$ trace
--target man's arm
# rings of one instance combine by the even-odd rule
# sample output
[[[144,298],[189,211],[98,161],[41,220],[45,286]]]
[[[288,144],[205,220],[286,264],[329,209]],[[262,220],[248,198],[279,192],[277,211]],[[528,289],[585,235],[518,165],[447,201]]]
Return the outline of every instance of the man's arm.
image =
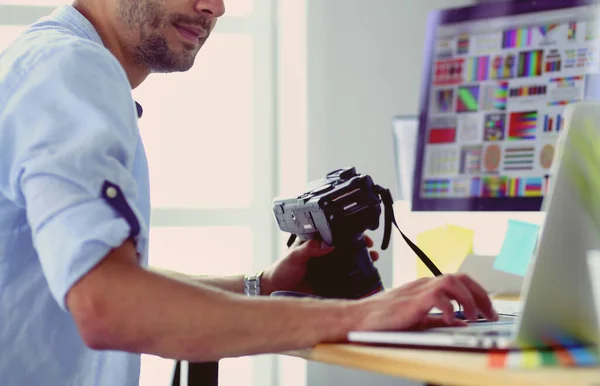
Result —
[[[223,291],[196,283],[192,285],[143,269],[137,264],[135,248],[131,242],[127,242],[114,250],[99,264],[72,287],[67,296],[66,302],[87,345],[95,349],[104,349],[153,354],[165,357],[201,362],[216,360],[225,357],[271,352],[309,347],[323,341],[343,340],[352,326],[353,313],[349,311],[349,302],[290,299],[251,298]]]
[[[222,290],[240,294],[244,294],[244,288],[243,275],[225,276],[193,276],[178,272],[156,267],[149,267],[150,271],[172,279],[190,284],[196,286],[207,286]],[[264,290],[262,294],[266,294]]]

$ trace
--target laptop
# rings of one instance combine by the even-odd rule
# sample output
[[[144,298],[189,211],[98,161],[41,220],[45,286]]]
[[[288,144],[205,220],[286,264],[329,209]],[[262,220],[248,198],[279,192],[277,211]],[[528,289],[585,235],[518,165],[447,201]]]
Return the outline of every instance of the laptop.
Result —
[[[600,103],[582,102],[567,106],[564,113],[565,125],[557,140],[548,193],[544,198],[542,209],[547,215],[541,228],[538,243],[524,280],[522,309],[517,318],[495,322],[475,322],[466,327],[435,328],[420,332],[380,331],[353,331],[348,334],[348,342],[372,344],[429,348],[442,348],[480,350],[522,348],[526,346],[551,346],[558,341],[589,345],[600,345],[600,328],[591,280],[588,274],[587,253],[591,250],[600,249],[600,227],[594,220],[595,205],[600,206],[600,186],[585,182],[591,180],[588,176],[600,176],[600,162],[582,155],[581,141],[588,143],[595,140],[600,145]]]

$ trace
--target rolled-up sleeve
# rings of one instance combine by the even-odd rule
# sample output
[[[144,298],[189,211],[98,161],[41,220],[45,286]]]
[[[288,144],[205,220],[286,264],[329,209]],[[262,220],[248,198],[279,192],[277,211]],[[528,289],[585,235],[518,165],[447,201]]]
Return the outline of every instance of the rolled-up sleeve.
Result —
[[[115,58],[102,47],[92,43],[74,41],[65,43],[64,47],[41,59],[23,76],[0,114],[0,140],[7,151],[1,158],[10,165],[10,172],[3,186],[5,195],[25,209],[34,244],[51,292],[61,307],[66,310],[65,297],[72,286],[104,258],[111,251],[129,238],[134,239],[139,252],[146,247],[147,228],[139,222],[140,214],[136,207],[137,187],[132,172],[138,137],[135,107],[126,75]]]

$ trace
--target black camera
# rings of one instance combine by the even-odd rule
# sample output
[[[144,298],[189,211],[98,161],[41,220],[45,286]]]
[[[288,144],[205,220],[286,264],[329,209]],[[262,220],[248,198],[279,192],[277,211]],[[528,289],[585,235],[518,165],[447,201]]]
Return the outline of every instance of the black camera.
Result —
[[[276,198],[273,203],[273,211],[280,230],[293,234],[288,242],[290,246],[296,237],[302,240],[314,239],[323,241],[336,248],[328,255],[310,260],[307,269],[307,279],[318,295],[330,298],[347,298],[354,299],[368,296],[384,289],[379,274],[370,257],[363,234],[367,230],[378,229],[381,210],[380,188],[375,185],[370,176],[357,173],[354,167],[332,171],[324,179],[312,182],[315,188],[295,198]]]
[[[381,248],[385,250],[389,244],[392,224],[399,230],[403,238],[416,254],[435,276],[443,275],[432,261],[399,229],[394,217],[392,196],[389,190],[375,184],[369,175],[357,174],[354,166],[329,172],[325,178],[310,183],[315,187],[300,196],[292,198],[276,198],[273,203],[273,210],[278,226],[282,231],[292,233],[287,243],[290,247],[297,236],[301,240],[317,239],[335,247],[331,254],[309,260],[307,268],[307,280],[320,297],[355,299],[366,297],[383,290],[380,276],[370,257],[363,235],[366,230],[374,230],[379,228],[382,202],[385,210],[385,229]],[[283,295],[301,296],[303,294],[285,293]]]

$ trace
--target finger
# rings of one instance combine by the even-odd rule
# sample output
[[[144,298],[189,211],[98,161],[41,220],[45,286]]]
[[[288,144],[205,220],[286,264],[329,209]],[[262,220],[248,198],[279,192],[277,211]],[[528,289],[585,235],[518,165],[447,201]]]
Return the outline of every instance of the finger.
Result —
[[[417,326],[417,328],[422,329],[427,329],[439,327],[461,327],[468,326],[468,323],[466,321],[454,318],[450,324],[448,324],[444,317],[436,315],[427,315],[423,320],[420,325]]]
[[[374,246],[374,242],[373,241],[370,237],[365,234],[364,236],[364,240],[366,244],[367,248],[370,248]]]
[[[379,253],[376,251],[370,251],[370,256],[372,261],[375,262],[379,259]]]
[[[442,313],[443,318],[447,324],[451,324],[455,317],[454,311],[454,307],[450,299],[445,293],[441,292],[434,292],[429,295],[432,297],[431,306],[427,312],[433,307],[437,307]]]
[[[494,321],[498,319],[498,315],[494,309],[490,298],[485,289],[475,281],[467,275],[461,274],[456,276],[470,291],[473,297],[477,307],[486,318]]]
[[[474,299],[469,289],[454,275],[446,275],[440,278],[432,284],[434,291],[443,291],[444,294],[455,300],[463,307],[465,316],[470,320],[477,320],[478,316],[478,310]]]

